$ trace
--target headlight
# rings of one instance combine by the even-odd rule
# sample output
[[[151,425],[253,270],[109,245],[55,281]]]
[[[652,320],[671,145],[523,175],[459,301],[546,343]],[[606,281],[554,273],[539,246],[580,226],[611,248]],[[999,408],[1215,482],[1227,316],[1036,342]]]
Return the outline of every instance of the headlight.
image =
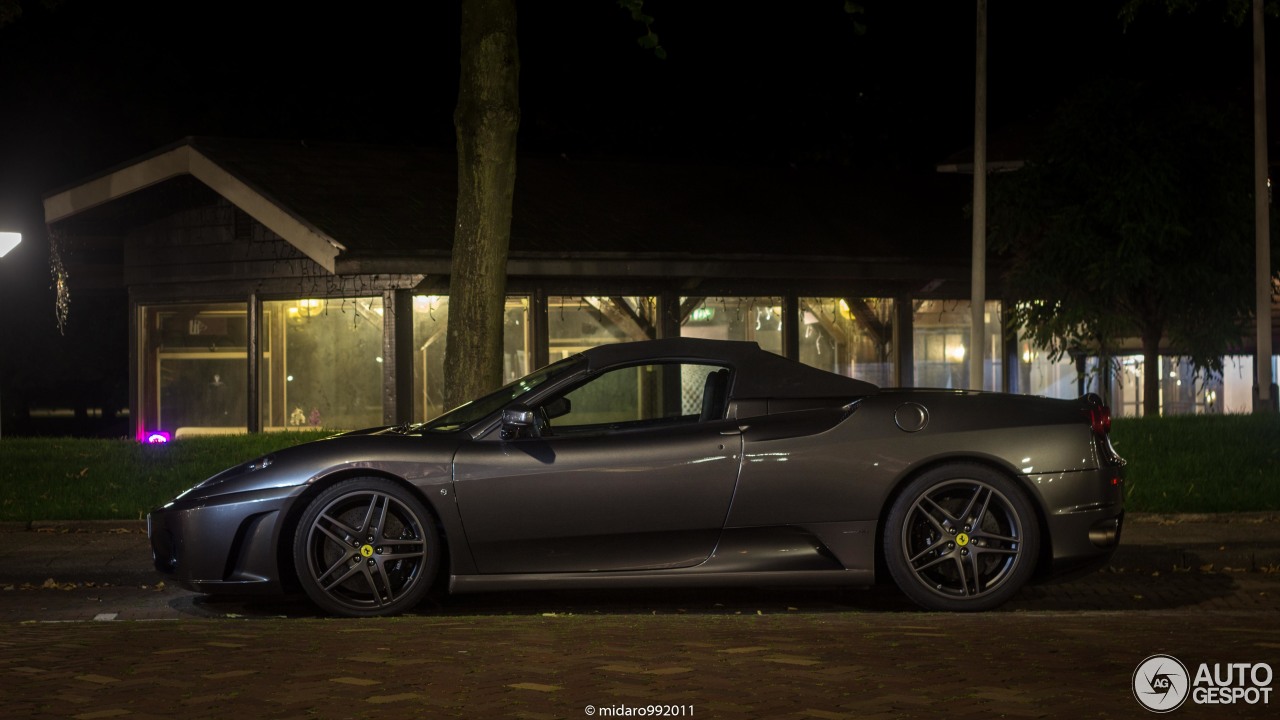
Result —
[[[274,462],[273,456],[267,455],[244,464],[238,465],[218,473],[189,488],[178,495],[163,507],[168,508],[178,501],[196,491],[206,489],[222,483],[232,478],[270,467]]]

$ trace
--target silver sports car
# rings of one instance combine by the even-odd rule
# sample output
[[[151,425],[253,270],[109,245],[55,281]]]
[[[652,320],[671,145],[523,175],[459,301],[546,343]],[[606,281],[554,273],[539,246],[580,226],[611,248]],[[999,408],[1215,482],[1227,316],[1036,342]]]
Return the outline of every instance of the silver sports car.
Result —
[[[282,450],[218,473],[149,514],[148,529],[157,570],[186,588],[205,593],[303,592],[326,612],[350,616],[386,615],[411,610],[438,582],[453,593],[521,589],[790,584],[868,585],[889,577],[915,603],[932,610],[985,610],[1001,605],[1029,581],[1094,569],[1107,562],[1122,534],[1124,462],[1108,442],[1110,411],[1092,394],[1073,401],[966,391],[886,389],[795,363],[745,342],[670,339],[597,347],[565,359],[424,424],[363,430]]]

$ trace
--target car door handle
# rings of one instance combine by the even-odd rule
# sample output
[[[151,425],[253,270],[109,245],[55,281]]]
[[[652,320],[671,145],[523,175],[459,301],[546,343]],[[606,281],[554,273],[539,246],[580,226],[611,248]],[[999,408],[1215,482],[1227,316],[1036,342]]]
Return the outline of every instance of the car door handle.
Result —
[[[721,430],[720,433],[722,435],[739,435],[743,432],[749,429],[749,425],[741,425],[736,428],[732,429]]]

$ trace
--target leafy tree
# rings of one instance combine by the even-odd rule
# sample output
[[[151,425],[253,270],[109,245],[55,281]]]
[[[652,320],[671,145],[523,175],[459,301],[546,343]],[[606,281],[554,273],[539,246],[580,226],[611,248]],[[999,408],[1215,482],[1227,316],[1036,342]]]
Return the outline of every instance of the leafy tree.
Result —
[[[1126,0],[1120,8],[1120,19],[1127,25],[1135,21],[1143,7],[1152,5],[1163,6],[1168,13],[1194,13],[1203,8],[1211,8],[1219,11],[1223,18],[1237,25],[1243,24],[1248,18],[1254,0]],[[1280,9],[1273,0],[1263,0],[1266,14],[1273,17],[1280,14]]]
[[[1191,14],[1210,9],[1218,11],[1224,19],[1240,27],[1248,18],[1252,24],[1253,66],[1254,163],[1255,211],[1255,328],[1257,343],[1255,347],[1255,412],[1269,412],[1275,399],[1271,389],[1273,380],[1269,361],[1258,361],[1272,354],[1271,329],[1271,305],[1275,278],[1273,257],[1268,259],[1273,238],[1270,227],[1270,198],[1260,198],[1269,163],[1268,156],[1265,68],[1265,16],[1280,17],[1280,4],[1275,0],[1125,0],[1121,7],[1120,18],[1127,26],[1135,21],[1141,9],[1149,5],[1163,6],[1170,15],[1181,13]],[[1268,195],[1270,185],[1268,177],[1265,181]]]
[[[1107,361],[1121,337],[1140,337],[1144,361],[1144,415],[1159,414],[1159,357],[1162,340],[1171,352],[1185,356],[1201,371],[1220,372],[1222,358],[1238,340],[1253,303],[1252,271],[1253,251],[1248,121],[1163,87],[1108,80],[1087,87],[1062,107],[1022,170],[994,179],[992,201],[992,247],[1008,258],[1007,284],[1017,302],[1011,318],[1056,359],[1068,352],[1097,352]]]
[[[0,28],[17,21],[22,16],[23,12],[22,4],[21,0],[0,0]],[[40,4],[49,9],[55,9],[62,4],[63,0],[41,0]]]

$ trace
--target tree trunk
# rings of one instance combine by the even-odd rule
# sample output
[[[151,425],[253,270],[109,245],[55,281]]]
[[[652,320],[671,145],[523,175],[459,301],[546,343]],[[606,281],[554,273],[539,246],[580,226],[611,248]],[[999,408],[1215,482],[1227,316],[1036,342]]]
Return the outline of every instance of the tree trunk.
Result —
[[[461,77],[455,119],[458,159],[458,196],[450,282],[444,396],[446,408],[455,407],[501,385],[506,271],[516,164],[516,139],[520,116],[518,96],[519,68],[515,0],[462,0]]]
[[[1160,340],[1163,334],[1162,329],[1143,327],[1141,334],[1143,357],[1143,416],[1148,417],[1157,417],[1160,413],[1160,390],[1161,374],[1159,348]]]

